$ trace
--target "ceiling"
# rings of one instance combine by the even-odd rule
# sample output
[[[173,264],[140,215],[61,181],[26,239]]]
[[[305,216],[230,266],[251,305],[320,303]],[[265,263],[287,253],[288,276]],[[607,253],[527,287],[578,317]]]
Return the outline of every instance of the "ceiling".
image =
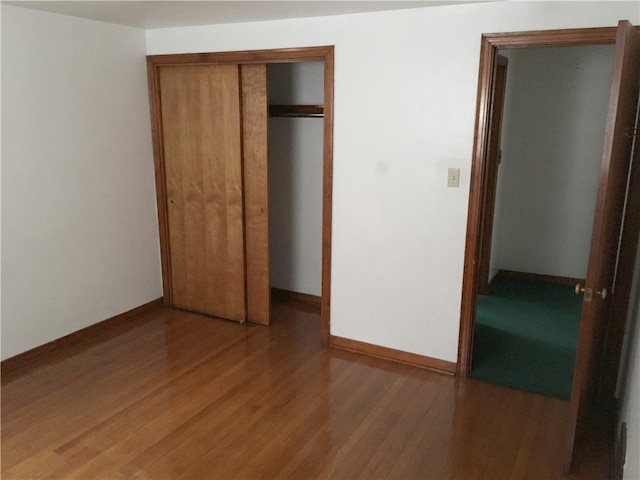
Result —
[[[32,1],[28,0],[8,1],[4,0],[0,3],[71,16],[145,29],[251,22],[296,18],[334,15],[448,5],[482,2],[491,0],[445,1],[420,0],[352,1],[321,1],[309,0],[287,1],[247,1],[237,0],[215,1],[107,1],[103,0],[83,1]]]

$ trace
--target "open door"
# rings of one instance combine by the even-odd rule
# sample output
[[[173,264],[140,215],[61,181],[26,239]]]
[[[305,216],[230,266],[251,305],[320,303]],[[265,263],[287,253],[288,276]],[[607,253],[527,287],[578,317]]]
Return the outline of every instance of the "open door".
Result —
[[[580,289],[584,296],[570,406],[570,414],[567,432],[565,470],[570,471],[574,456],[583,434],[587,429],[600,372],[610,307],[616,300],[615,280],[619,242],[631,162],[634,133],[636,129],[636,115],[640,85],[640,35],[628,21],[620,21],[618,25],[611,91],[600,176],[598,187],[586,282]]]

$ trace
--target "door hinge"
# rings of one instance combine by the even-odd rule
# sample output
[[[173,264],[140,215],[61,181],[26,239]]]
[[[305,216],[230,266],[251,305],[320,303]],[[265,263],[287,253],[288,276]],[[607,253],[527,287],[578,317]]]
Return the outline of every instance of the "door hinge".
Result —
[[[635,127],[628,127],[625,131],[625,136],[629,138],[633,138],[637,136],[638,130],[638,128],[634,126]]]

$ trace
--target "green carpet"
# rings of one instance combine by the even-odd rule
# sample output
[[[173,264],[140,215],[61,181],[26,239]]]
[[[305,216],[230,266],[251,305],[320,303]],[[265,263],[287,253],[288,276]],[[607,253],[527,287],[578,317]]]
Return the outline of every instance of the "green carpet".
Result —
[[[478,295],[474,335],[473,364],[470,377],[493,383],[564,399],[570,398],[578,332],[583,298],[575,294],[572,286],[527,279],[499,276],[492,283],[489,295]]]

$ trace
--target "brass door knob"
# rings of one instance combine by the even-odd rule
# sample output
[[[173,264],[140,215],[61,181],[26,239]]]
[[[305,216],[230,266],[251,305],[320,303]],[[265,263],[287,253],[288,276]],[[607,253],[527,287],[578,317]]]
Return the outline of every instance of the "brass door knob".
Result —
[[[586,301],[591,301],[593,295],[599,296],[603,300],[607,298],[608,294],[608,289],[604,288],[600,290],[583,287],[580,283],[575,286],[575,293],[579,295],[583,293]]]

